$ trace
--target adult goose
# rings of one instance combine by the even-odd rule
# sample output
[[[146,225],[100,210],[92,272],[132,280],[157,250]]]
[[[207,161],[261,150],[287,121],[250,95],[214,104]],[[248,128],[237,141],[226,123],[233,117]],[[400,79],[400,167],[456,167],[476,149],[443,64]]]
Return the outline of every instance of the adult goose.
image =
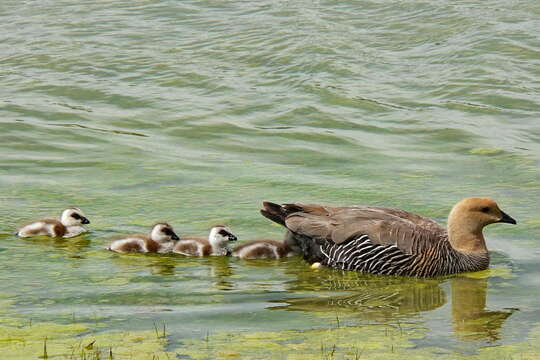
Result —
[[[458,202],[451,211],[448,218],[448,227],[444,228],[433,220],[402,210],[389,208],[366,206],[355,206],[339,207],[315,205],[306,205],[299,203],[278,205],[270,202],[264,202],[261,214],[269,219],[286,227],[300,246],[305,259],[312,263],[318,262],[329,267],[370,273],[422,277],[428,277],[483,270],[489,266],[489,257],[482,231],[484,226],[498,222],[516,224],[515,220],[501,210],[495,201],[487,198],[471,197]]]

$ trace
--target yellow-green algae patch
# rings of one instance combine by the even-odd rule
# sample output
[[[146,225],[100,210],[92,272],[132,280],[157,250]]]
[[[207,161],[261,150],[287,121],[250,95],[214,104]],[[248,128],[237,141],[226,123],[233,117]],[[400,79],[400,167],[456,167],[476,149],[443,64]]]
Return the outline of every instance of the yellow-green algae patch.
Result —
[[[25,324],[17,324],[13,321],[8,325],[4,324],[0,325],[0,352],[2,359],[36,359],[40,358],[53,359],[108,359],[111,352],[114,359],[168,359],[173,357],[165,351],[167,340],[154,330],[126,332],[104,332],[93,334],[93,330],[83,323],[61,324],[46,322],[33,324],[28,319]]]
[[[232,356],[250,359],[311,359],[338,358],[352,358],[387,359],[398,358],[397,354],[415,346],[410,340],[424,337],[424,330],[405,330],[383,325],[368,325],[352,327],[337,327],[329,329],[318,329],[302,331],[259,332],[248,334],[239,334],[219,333],[202,340],[192,341],[185,341],[177,352],[177,356],[182,359],[211,359]],[[387,356],[393,354],[393,358]]]
[[[504,151],[500,149],[487,147],[480,147],[478,148],[474,148],[470,150],[470,154],[477,155],[481,155],[490,156],[502,154]]]
[[[527,340],[519,343],[479,348],[477,352],[472,354],[465,354],[437,347],[421,347],[414,344],[414,339],[421,339],[426,335],[427,329],[413,328],[407,329],[385,325],[363,325],[301,331],[260,332],[248,334],[218,333],[204,339],[184,341],[176,352],[177,359],[218,359],[223,358],[289,360],[312,359],[367,359],[371,360],[404,359],[432,359],[436,357],[440,360],[462,359],[483,360],[501,359],[538,360],[540,356],[540,326],[533,330]]]
[[[512,269],[507,265],[497,265],[486,270],[470,273],[466,273],[462,275],[469,278],[481,279],[488,278],[493,278],[498,277],[504,279],[511,279],[516,276],[512,273]]]

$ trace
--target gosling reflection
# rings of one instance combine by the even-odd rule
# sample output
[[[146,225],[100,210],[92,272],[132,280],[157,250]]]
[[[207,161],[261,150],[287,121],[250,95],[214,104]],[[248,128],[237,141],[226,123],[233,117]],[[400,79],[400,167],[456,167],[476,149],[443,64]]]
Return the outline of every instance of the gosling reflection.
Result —
[[[502,325],[513,311],[498,311],[486,310],[486,294],[488,279],[476,279],[465,277],[458,277],[450,279],[422,279],[385,277],[349,272],[325,271],[321,272],[299,272],[297,279],[289,283],[291,292],[296,293],[314,290],[318,296],[289,298],[275,301],[285,305],[273,306],[269,309],[277,310],[314,312],[334,317],[338,314],[346,313],[362,320],[374,321],[387,324],[413,318],[419,313],[434,310],[444,305],[448,300],[441,286],[446,281],[450,282],[452,294],[451,315],[455,335],[462,340],[480,341],[495,341],[499,339]],[[318,287],[306,287],[306,283],[314,283],[317,276]],[[334,295],[336,291],[342,292],[338,295]]]
[[[24,238],[24,241],[33,244],[41,244],[47,246],[53,246],[54,248],[63,250],[67,253],[69,257],[76,258],[84,258],[80,254],[82,251],[90,247],[91,241],[84,235],[80,235],[71,239],[59,238],[54,238],[42,236],[31,238]]]
[[[492,342],[500,339],[500,331],[504,322],[515,310],[501,311],[495,311],[485,310],[488,279],[477,279],[462,277],[451,280],[452,295],[452,321],[454,331],[459,338],[463,340],[486,340]]]
[[[161,263],[156,263],[149,266],[151,274],[154,275],[174,275],[175,273],[175,266],[171,264]]]
[[[111,259],[114,264],[124,269],[128,272],[132,272],[138,269],[147,269],[151,275],[175,275],[176,271],[176,261],[173,256],[159,255],[153,255],[131,254],[123,256],[118,256],[117,254],[113,254]]]
[[[217,289],[226,291],[234,289],[234,283],[228,280],[233,274],[232,268],[229,262],[229,258],[222,256],[217,256],[213,257],[209,257],[202,260],[209,266],[210,272],[210,277],[214,279],[213,286]]]

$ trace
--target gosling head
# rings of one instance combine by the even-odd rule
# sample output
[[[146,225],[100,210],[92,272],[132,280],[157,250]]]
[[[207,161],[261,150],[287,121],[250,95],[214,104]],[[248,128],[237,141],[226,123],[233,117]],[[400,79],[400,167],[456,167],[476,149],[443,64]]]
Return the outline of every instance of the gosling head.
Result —
[[[180,240],[180,239],[169,224],[165,223],[156,223],[153,227],[150,234],[150,238],[155,241],[159,243],[164,243],[172,241],[176,241]]]
[[[66,209],[62,212],[61,218],[61,222],[64,226],[68,227],[73,226],[79,226],[87,224],[90,224],[90,222],[84,214],[81,209],[75,207],[71,207]]]
[[[488,198],[472,197],[458,202],[453,208],[449,216],[449,227],[453,226],[458,227],[465,231],[473,233],[482,231],[483,227],[495,223],[502,223],[517,224],[516,220],[511,217],[500,209],[496,202]]]
[[[209,241],[212,246],[218,247],[222,247],[226,246],[228,242],[235,241],[237,240],[237,237],[231,232],[229,228],[223,225],[215,225],[211,230],[209,236]]]

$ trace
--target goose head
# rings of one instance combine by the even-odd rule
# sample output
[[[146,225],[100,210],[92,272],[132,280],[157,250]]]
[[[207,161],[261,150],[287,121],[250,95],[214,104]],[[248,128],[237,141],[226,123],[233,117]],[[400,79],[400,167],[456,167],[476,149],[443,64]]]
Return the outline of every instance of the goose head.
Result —
[[[81,209],[75,207],[71,207],[64,210],[61,215],[61,222],[64,226],[68,227],[73,226],[79,226],[91,223],[84,214]]]
[[[211,230],[209,236],[209,241],[212,247],[226,247],[227,243],[232,241],[236,241],[237,237],[233,234],[229,228],[223,225],[215,225]]]
[[[159,243],[163,243],[180,240],[180,239],[174,231],[171,225],[167,223],[156,223],[153,227],[150,234],[150,238],[155,241]]]
[[[448,220],[449,237],[453,247],[458,250],[470,252],[481,251],[486,251],[482,231],[485,226],[496,223],[502,223],[517,224],[516,220],[511,217],[499,208],[498,204],[493,200],[488,198],[474,197],[470,197],[458,202],[451,211]]]

